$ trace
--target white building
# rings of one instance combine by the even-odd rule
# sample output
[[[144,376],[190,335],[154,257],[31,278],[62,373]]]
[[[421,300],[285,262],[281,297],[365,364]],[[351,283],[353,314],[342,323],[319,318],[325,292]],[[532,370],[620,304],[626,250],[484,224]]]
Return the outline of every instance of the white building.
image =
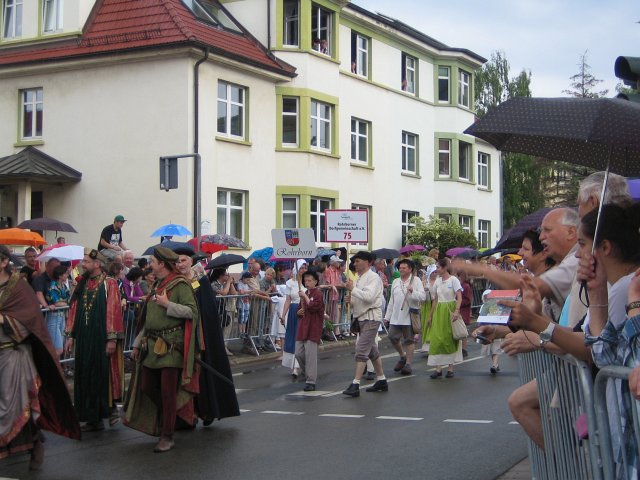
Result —
[[[473,73],[485,60],[466,49],[450,48],[397,21],[338,0],[244,0],[223,2],[230,15],[214,0],[1,0],[0,77],[0,189],[0,215],[15,225],[25,219],[46,215],[74,224],[79,234],[64,234],[68,242],[96,246],[100,231],[117,213],[125,216],[124,242],[138,252],[159,240],[148,237],[156,227],[171,222],[193,227],[196,219],[193,158],[180,159],[178,188],[167,193],[159,188],[159,156],[199,153],[201,157],[201,233],[225,232],[240,237],[254,249],[271,245],[270,230],[275,227],[314,227],[322,244],[325,208],[366,208],[370,210],[370,248],[401,247],[402,236],[414,214],[447,216],[478,234],[485,246],[491,246],[501,233],[499,158],[495,149],[461,133],[473,120]]]

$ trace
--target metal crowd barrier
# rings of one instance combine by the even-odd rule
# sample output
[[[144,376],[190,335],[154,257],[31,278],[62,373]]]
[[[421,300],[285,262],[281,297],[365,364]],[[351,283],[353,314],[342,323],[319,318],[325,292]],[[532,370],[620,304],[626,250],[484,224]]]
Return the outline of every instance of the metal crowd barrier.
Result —
[[[547,353],[540,349],[532,352],[519,355],[519,373],[523,384],[535,379],[537,384],[545,446],[544,451],[529,439],[529,455],[533,478],[540,480],[602,479],[602,465],[597,435],[591,435],[596,429],[593,395],[593,381],[590,368],[587,364],[567,355],[561,357]],[[581,440],[576,432],[576,420],[586,418],[590,434],[588,439]]]

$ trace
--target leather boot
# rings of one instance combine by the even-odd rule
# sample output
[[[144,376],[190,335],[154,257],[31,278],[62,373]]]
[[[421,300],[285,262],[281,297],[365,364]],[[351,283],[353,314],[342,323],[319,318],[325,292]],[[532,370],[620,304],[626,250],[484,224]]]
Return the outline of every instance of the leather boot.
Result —
[[[360,393],[359,389],[359,385],[357,384],[352,383],[347,389],[342,392],[344,394],[353,397],[359,397]]]
[[[155,447],[153,452],[160,453],[165,452],[171,450],[174,446],[174,442],[172,436],[162,435],[159,441]]]

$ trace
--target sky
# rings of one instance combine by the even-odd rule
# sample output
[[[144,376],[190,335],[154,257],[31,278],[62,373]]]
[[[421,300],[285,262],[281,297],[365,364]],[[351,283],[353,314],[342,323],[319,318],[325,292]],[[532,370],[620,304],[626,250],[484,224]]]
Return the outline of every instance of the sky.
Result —
[[[568,96],[562,91],[570,88],[570,77],[577,73],[581,55],[587,50],[587,62],[592,68],[591,73],[602,81],[595,90],[609,90],[608,97],[616,96],[615,88],[619,81],[614,74],[614,62],[618,56],[640,56],[640,2],[636,0],[408,0],[351,0],[356,4],[375,13],[381,13],[401,21],[451,47],[466,48],[489,60],[493,51],[502,50],[510,64],[511,78],[524,69],[532,73],[531,83],[532,95],[538,97],[553,97]]]

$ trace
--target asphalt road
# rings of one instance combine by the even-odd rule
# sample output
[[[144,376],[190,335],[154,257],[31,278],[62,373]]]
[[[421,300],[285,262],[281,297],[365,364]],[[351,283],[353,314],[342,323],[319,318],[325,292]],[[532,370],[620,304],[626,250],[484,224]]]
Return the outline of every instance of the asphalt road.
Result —
[[[397,359],[385,341],[381,342],[386,373],[390,381],[389,392],[361,393],[360,398],[349,398],[341,394],[353,377],[353,346],[320,353],[318,391],[306,394],[302,390],[304,382],[292,382],[289,373],[276,362],[235,368],[235,379],[243,415],[188,432],[176,432],[176,449],[161,455],[152,452],[156,439],[119,425],[103,432],[86,434],[80,443],[47,433],[45,462],[42,471],[30,474],[27,469],[27,456],[16,456],[0,461],[0,476],[12,478],[63,479],[226,479],[379,479],[396,477],[430,479],[494,479],[527,455],[525,436],[513,421],[506,404],[507,395],[518,385],[517,362],[502,355],[502,371],[495,377],[490,376],[488,358],[479,356],[479,346],[470,343],[468,359],[456,368],[456,378],[432,380],[424,358],[418,353],[413,375],[404,377],[393,373],[392,368]]]

